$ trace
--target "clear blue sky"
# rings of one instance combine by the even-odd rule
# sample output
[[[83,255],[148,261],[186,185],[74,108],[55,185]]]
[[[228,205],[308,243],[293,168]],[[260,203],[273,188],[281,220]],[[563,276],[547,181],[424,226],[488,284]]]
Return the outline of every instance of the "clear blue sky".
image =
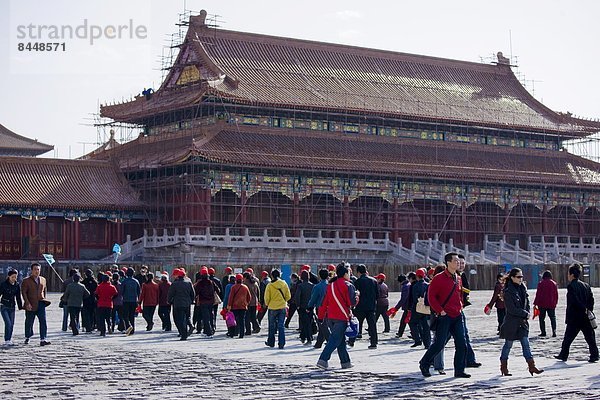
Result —
[[[500,50],[507,56],[511,54],[511,37],[513,59],[536,97],[552,109],[591,118],[600,118],[600,81],[597,76],[600,54],[598,50],[600,2],[588,0],[574,2],[547,0],[489,2],[479,0],[431,1],[312,1],[296,2],[231,0],[227,1],[173,0],[106,0],[74,1],[10,0],[0,2],[0,26],[3,30],[0,42],[0,79],[2,90],[0,98],[0,123],[18,133],[55,146],[56,150],[45,157],[74,158],[93,149],[98,139],[97,129],[86,125],[101,103],[129,98],[147,87],[159,87],[161,75],[159,59],[168,36],[177,31],[178,14],[186,8],[197,11],[204,8],[211,14],[219,15],[219,25],[226,29],[300,38],[472,61],[492,61],[491,56]],[[53,40],[66,43],[67,51],[52,53],[18,52],[18,42],[34,41],[18,39],[17,25],[66,25],[77,27],[87,19],[89,26],[128,25],[131,19],[134,25],[148,29],[144,38],[99,39],[91,46],[88,39]]]

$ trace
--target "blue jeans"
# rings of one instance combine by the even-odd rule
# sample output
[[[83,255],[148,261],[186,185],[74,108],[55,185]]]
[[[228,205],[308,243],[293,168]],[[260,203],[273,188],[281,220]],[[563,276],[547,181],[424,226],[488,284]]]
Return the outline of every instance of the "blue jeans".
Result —
[[[33,325],[36,317],[38,318],[40,334],[40,340],[42,341],[46,339],[47,335],[47,329],[46,316],[45,307],[46,309],[45,303],[39,302],[37,311],[25,311],[25,337],[29,338],[33,336]]]
[[[0,308],[0,314],[1,314],[5,324],[4,337],[5,341],[11,341],[14,326],[15,316],[15,308],[6,307],[3,304]]]
[[[68,325],[68,321],[69,315],[68,308],[66,304],[64,304],[63,309],[62,329],[62,331],[67,331]]]
[[[523,338],[519,339],[522,347],[524,359],[528,360],[533,358],[530,348],[528,337],[524,336]],[[512,347],[514,340],[505,340],[505,342],[501,352],[500,360],[508,360],[510,351]]]
[[[278,332],[278,347],[280,348],[284,347],[286,342],[284,325],[285,321],[286,312],[285,308],[277,310],[268,309],[268,333],[267,344],[270,346],[274,346],[275,342],[275,332]]]
[[[346,321],[338,320],[327,320],[330,331],[330,336],[325,347],[322,352],[319,359],[325,361],[329,361],[334,350],[336,349],[342,365],[350,363],[350,357],[346,349],[345,332],[348,324]]]
[[[436,339],[426,352],[420,361],[420,366],[426,369],[431,365],[435,357],[445,346],[445,340],[438,340],[438,338],[447,338],[450,334],[454,339],[456,349],[454,357],[454,374],[463,373],[465,368],[466,344],[463,319],[461,315],[454,318],[447,315],[439,317],[435,333]]]

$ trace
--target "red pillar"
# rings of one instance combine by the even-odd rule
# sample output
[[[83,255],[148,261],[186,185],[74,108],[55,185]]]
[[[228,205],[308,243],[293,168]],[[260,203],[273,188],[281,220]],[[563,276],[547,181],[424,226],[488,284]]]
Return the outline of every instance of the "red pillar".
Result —
[[[503,233],[506,234],[509,232],[509,226],[510,210],[509,205],[506,203],[504,207],[504,218],[503,229]]]
[[[545,203],[542,208],[542,235],[544,235],[548,234],[548,211],[547,206]]]
[[[350,220],[349,200],[347,195],[344,195],[343,202],[342,221],[343,229],[342,233],[342,237],[346,238],[350,236],[349,230]]]
[[[211,225],[211,192],[210,188],[202,189],[203,193],[203,199],[202,199],[204,214],[203,222],[203,226],[208,227],[212,226]]]
[[[80,222],[76,219],[73,224],[74,224],[74,257],[75,259],[79,259],[80,249]]]
[[[240,197],[241,206],[240,215],[240,224],[243,228],[247,226],[247,218],[248,214],[247,205],[247,193],[245,189],[242,189]]]
[[[461,204],[461,234],[460,236],[462,240],[462,245],[466,244],[469,236],[467,233],[467,229],[468,229],[467,225],[466,208],[467,208],[465,199],[463,200]]]
[[[399,203],[398,198],[394,198],[393,200],[392,207],[392,235],[391,240],[395,242],[398,240],[399,234],[399,223],[400,219],[399,212]]]
[[[293,230],[293,236],[297,238],[300,234],[299,228],[300,222],[299,195],[298,193],[294,193],[293,198],[293,212],[292,217],[293,219],[292,224],[294,229]]]
[[[579,210],[578,221],[579,231],[579,235],[580,237],[584,236],[586,232],[585,231],[584,221],[585,213],[585,208],[582,206],[580,206]]]

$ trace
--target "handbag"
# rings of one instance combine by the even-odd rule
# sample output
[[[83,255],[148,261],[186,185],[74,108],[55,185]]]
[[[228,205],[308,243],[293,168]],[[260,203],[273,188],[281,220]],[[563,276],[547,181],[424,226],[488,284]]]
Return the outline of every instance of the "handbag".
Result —
[[[345,332],[345,336],[349,338],[356,338],[358,334],[358,328],[359,324],[358,319],[353,314],[349,321],[348,325]]]
[[[434,312],[430,314],[429,325],[431,331],[436,331],[438,322],[440,315]],[[445,301],[444,301],[441,306],[442,310],[443,308],[447,303],[450,299],[452,295],[453,294],[457,284],[456,280],[453,286],[453,287]]]
[[[222,301],[220,297],[216,291],[214,293],[214,300],[213,305],[217,305],[222,303]]]
[[[425,301],[424,297],[419,297],[416,306],[416,312],[421,313],[419,314],[430,315],[431,313],[430,306],[426,305],[425,306]]]
[[[589,319],[592,329],[596,329],[598,327],[597,322],[595,315],[590,309],[586,310],[588,319]]]
[[[228,312],[227,313],[225,318],[226,320],[226,326],[229,328],[235,327],[237,325],[234,313],[230,311]]]

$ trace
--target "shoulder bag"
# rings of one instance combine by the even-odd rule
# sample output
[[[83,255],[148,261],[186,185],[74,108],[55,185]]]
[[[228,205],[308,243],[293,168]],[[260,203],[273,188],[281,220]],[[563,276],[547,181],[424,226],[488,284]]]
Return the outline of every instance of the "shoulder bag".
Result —
[[[434,312],[430,313],[429,326],[431,331],[435,331],[437,328],[437,326],[440,315]],[[457,281],[455,281],[453,287],[445,301],[444,301],[441,306],[443,310],[444,307],[450,299],[457,285]]]

